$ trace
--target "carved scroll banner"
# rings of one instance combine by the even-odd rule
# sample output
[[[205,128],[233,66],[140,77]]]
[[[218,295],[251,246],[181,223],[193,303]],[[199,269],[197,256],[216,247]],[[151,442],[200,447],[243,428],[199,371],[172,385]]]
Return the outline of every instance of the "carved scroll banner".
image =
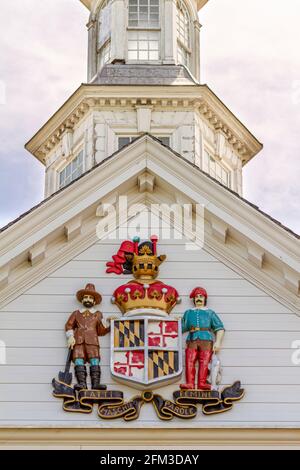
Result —
[[[108,403],[116,405],[120,405],[124,403],[123,392],[119,391],[88,390],[82,390],[78,392],[71,386],[55,379],[53,379],[52,384],[54,389],[53,394],[54,397],[63,399],[63,407],[64,411],[71,412],[85,413],[88,414],[92,412],[94,404],[100,406]]]
[[[174,392],[173,396],[177,405],[186,405],[195,404],[193,405],[201,404],[203,414],[208,415],[227,412],[232,409],[234,402],[242,399],[245,394],[244,389],[241,388],[241,383],[238,381],[231,386],[224,388],[222,392],[214,391],[188,390],[182,391],[182,390]]]
[[[153,406],[159,419],[166,421],[172,420],[175,417],[182,419],[191,419],[196,417],[197,413],[197,405],[202,405],[202,412],[206,415],[211,415],[228,411],[233,407],[235,401],[241,400],[244,395],[244,391],[241,387],[240,382],[236,382],[231,386],[226,388],[220,393],[216,391],[186,390],[187,391],[178,390],[173,393],[174,401],[170,400],[166,400],[161,396],[150,391],[146,391],[127,402],[124,401],[123,392],[119,391],[86,390],[76,391],[69,385],[54,379],[52,383],[54,388],[53,395],[57,398],[62,398],[64,411],[90,414],[93,410],[95,403],[98,407],[98,416],[102,419],[109,420],[122,418],[126,421],[132,421],[139,418],[141,407],[146,403],[152,403]]]
[[[177,402],[175,403],[169,400],[165,400],[159,395],[154,395],[152,402],[158,417],[162,420],[171,420],[176,417],[183,419],[191,419],[196,417],[197,413],[197,406],[190,403],[185,405],[182,405]]]
[[[123,402],[119,405],[103,405],[98,408],[98,416],[103,419],[113,419],[122,418],[126,421],[130,421],[135,420],[139,418],[141,408],[144,402],[143,397],[139,396],[134,398],[128,402]]]

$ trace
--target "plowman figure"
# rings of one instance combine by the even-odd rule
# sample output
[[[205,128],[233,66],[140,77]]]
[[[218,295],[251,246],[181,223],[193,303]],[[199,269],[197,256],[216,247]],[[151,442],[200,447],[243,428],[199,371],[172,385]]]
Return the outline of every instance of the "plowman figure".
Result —
[[[107,385],[100,385],[101,374],[100,363],[100,350],[98,337],[106,335],[110,331],[110,327],[105,327],[102,322],[103,316],[101,312],[93,307],[101,303],[102,299],[101,295],[97,292],[93,284],[88,284],[86,288],[77,292],[77,299],[83,306],[83,308],[72,313],[65,326],[66,334],[69,348],[73,351],[72,357],[75,365],[75,373],[78,384],[74,387],[79,390],[87,388],[87,373],[85,364],[89,361],[90,365],[91,384],[93,390],[105,390]]]

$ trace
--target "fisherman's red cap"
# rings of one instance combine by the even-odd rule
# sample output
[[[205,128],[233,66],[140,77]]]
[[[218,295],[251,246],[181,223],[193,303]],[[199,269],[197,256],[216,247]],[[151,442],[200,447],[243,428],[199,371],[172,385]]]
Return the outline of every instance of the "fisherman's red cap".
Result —
[[[207,300],[208,296],[207,292],[204,288],[198,287],[197,287],[191,292],[190,297],[192,299],[196,299],[194,298],[198,295],[201,295],[205,297]]]

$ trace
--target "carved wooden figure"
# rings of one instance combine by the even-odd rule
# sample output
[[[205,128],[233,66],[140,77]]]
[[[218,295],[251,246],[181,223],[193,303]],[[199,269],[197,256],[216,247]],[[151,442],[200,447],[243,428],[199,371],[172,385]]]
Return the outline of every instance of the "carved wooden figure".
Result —
[[[191,292],[190,297],[194,302],[195,308],[187,310],[184,315],[182,323],[182,333],[189,332],[186,345],[186,383],[179,386],[184,390],[194,389],[203,390],[211,390],[211,385],[207,383],[207,379],[209,370],[209,365],[211,361],[213,352],[217,352],[220,350],[225,331],[223,323],[214,311],[206,307],[208,295],[205,289],[198,287]],[[198,361],[198,383],[196,387],[196,365]]]
[[[83,307],[82,309],[74,311],[68,320],[65,327],[68,344],[68,348],[72,349],[72,356],[75,367],[75,373],[78,384],[74,387],[79,390],[83,389],[87,389],[87,378],[86,363],[90,362],[90,370],[92,390],[106,390],[106,385],[100,385],[101,374],[100,361],[100,350],[98,337],[106,335],[110,331],[110,327],[105,327],[102,322],[102,313],[95,309],[95,306],[101,303],[102,297],[96,290],[94,284],[87,284],[86,288],[77,292],[77,300],[82,303]]]

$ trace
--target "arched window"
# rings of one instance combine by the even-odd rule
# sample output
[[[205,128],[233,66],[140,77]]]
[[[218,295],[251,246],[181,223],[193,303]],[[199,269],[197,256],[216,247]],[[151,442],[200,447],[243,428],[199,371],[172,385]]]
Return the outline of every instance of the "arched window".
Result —
[[[110,60],[111,54],[111,0],[104,0],[101,6],[99,14],[98,33],[98,50],[99,64],[99,68],[101,68]]]
[[[178,50],[177,57],[178,63],[184,65],[189,66],[190,62],[191,50],[191,22],[189,13],[187,8],[185,4],[182,0],[178,0],[177,3],[177,52]]]
[[[159,52],[160,34],[160,0],[129,0],[128,27],[128,59],[134,61],[158,61],[160,56]]]

